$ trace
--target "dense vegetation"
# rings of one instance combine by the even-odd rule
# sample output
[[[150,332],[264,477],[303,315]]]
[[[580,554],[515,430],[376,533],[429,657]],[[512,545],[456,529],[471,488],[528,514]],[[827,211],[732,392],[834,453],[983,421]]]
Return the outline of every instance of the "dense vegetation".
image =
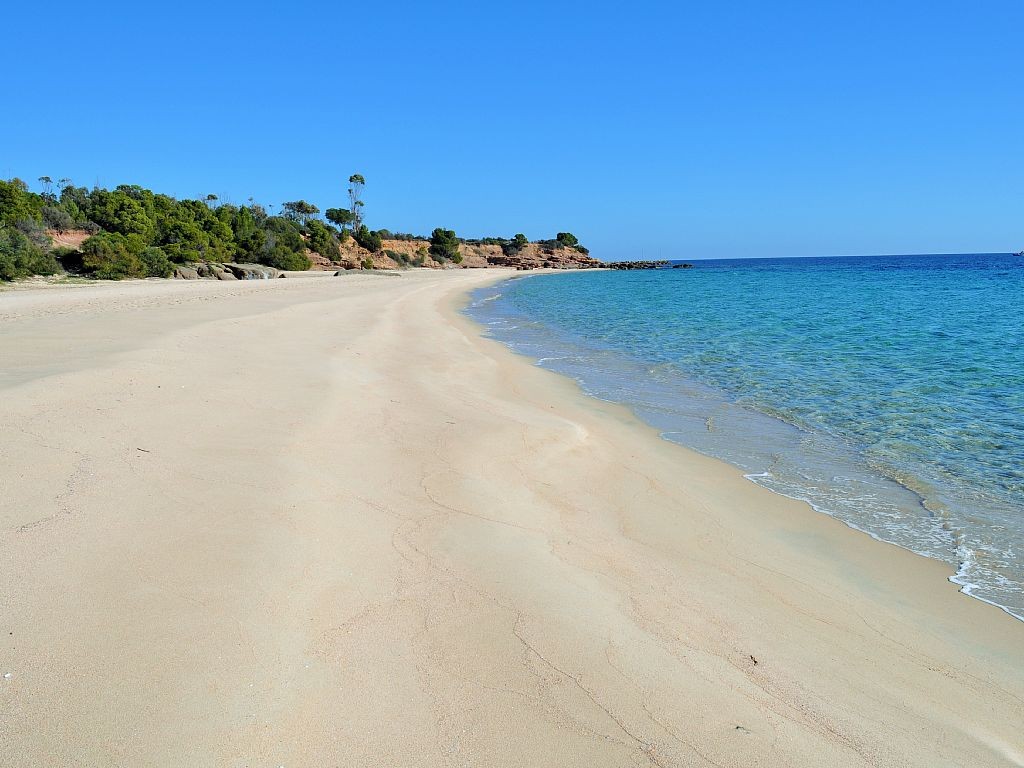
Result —
[[[134,185],[122,185],[112,189],[76,187],[68,178],[55,183],[48,176],[39,179],[43,191],[34,192],[19,178],[0,182],[0,280],[11,280],[32,275],[53,275],[65,270],[105,279],[170,276],[177,265],[200,262],[242,262],[263,264],[285,270],[303,270],[311,267],[309,252],[314,251],[333,263],[341,259],[341,248],[349,238],[370,254],[384,253],[401,266],[422,266],[428,255],[439,262],[462,263],[461,243],[500,245],[507,256],[523,250],[528,242],[525,236],[463,240],[450,229],[436,228],[428,238],[385,230],[370,230],[363,222],[365,206],[361,198],[366,179],[358,173],[349,178],[349,208],[327,208],[322,219],[318,207],[302,199],[282,204],[281,215],[272,215],[255,201],[241,206],[219,202],[217,196],[181,200]],[[89,235],[78,249],[55,248],[51,234],[82,230]],[[412,256],[384,248],[384,240],[430,240]],[[541,241],[542,248],[572,248],[587,253],[571,233],[559,233],[555,240]],[[363,255],[361,266],[372,269],[373,260]]]
[[[55,194],[44,182],[44,192],[32,193],[23,181],[0,181],[0,279],[11,279],[31,274],[54,274],[62,266],[102,278],[169,276],[177,263],[242,261],[263,264],[283,269],[308,269],[307,239],[314,250],[323,250],[329,258],[337,254],[336,231],[312,217],[319,211],[306,202],[284,204],[284,216],[272,216],[259,204],[243,206],[216,203],[214,195],[204,200],[178,200],[135,185],[122,185],[112,190],[78,187],[65,180]],[[76,229],[93,233],[77,252],[52,248],[46,229],[60,231]]]

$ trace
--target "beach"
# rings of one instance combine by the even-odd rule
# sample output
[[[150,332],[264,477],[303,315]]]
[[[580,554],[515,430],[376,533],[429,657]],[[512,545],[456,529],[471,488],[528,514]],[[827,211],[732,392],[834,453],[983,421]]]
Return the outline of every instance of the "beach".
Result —
[[[1024,622],[958,593],[947,566],[883,543],[745,479],[738,469],[665,441],[623,407],[586,397],[574,383],[509,352],[459,313],[470,291],[513,274],[502,270],[414,271],[392,274],[313,275],[272,281],[140,281],[0,292],[0,515],[1,527],[0,765],[153,766],[1024,766]]]

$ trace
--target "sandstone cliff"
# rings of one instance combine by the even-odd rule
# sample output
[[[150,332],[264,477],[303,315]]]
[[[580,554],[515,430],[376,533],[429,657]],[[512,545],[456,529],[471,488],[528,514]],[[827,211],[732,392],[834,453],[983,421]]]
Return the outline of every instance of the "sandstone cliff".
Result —
[[[331,261],[314,252],[310,254],[314,269],[330,270],[343,269],[358,269],[367,260],[372,261],[374,269],[397,269],[406,266],[421,266],[431,268],[484,268],[499,266],[521,269],[547,268],[566,269],[595,268],[603,266],[602,262],[571,248],[556,248],[537,243],[529,243],[514,255],[505,255],[500,245],[463,243],[460,247],[462,263],[440,262],[430,257],[428,252],[429,242],[425,240],[384,240],[382,252],[373,254],[362,248],[350,238],[341,246],[341,258],[337,261]]]

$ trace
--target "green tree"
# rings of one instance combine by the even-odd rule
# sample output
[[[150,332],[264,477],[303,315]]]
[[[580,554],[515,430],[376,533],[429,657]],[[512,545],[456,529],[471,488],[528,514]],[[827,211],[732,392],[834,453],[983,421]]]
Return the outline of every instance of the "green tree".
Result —
[[[0,181],[0,226],[14,227],[21,220],[40,220],[43,201],[41,197],[30,192],[27,185],[19,179],[14,178],[8,181]]]
[[[64,231],[70,229],[74,226],[74,218],[62,207],[58,205],[46,205],[41,209],[42,220],[45,226],[58,231]]]
[[[67,185],[62,186],[59,201],[60,206],[72,219],[75,226],[82,227],[92,223],[88,216],[90,202],[88,190],[84,187],[76,187],[70,184],[70,180],[62,179],[61,183],[68,181]]]
[[[352,227],[355,221],[355,217],[351,210],[342,208],[329,208],[325,210],[325,215],[328,220],[340,228]]]
[[[456,263],[461,263],[462,258],[459,252],[459,241],[454,231],[441,228],[435,228],[432,233],[430,239],[429,253],[436,261],[445,261],[450,260]]]
[[[258,262],[283,270],[309,270],[311,263],[306,252],[306,247],[297,223],[283,217],[269,217],[264,224],[266,239]]]
[[[300,222],[304,224],[311,218],[320,213],[320,209],[315,205],[303,200],[286,202],[282,206],[286,217]]]
[[[568,247],[576,247],[579,243],[578,239],[571,233],[567,232],[559,232],[556,236],[556,241],[562,245]]]
[[[154,223],[147,213],[142,203],[123,189],[119,188],[112,191],[96,189],[90,193],[89,218],[106,231],[125,235],[136,234],[148,239],[152,237],[155,229]]]
[[[338,244],[331,229],[319,221],[314,219],[307,222],[305,229],[309,240],[309,245],[312,250],[332,261],[337,261],[340,257]]]
[[[240,257],[250,261],[257,261],[266,241],[266,235],[257,218],[253,213],[251,208],[243,207],[234,211],[231,224],[237,249]],[[265,212],[262,219],[266,220]]]

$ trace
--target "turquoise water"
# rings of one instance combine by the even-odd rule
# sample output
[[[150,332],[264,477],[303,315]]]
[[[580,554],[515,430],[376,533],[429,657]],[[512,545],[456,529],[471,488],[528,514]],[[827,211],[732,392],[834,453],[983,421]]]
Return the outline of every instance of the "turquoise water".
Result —
[[[874,536],[953,565],[964,591],[1024,618],[1024,258],[1008,255],[978,255],[698,261],[692,269],[554,274],[517,279],[478,292],[468,312],[500,340],[554,370],[575,377],[590,394],[629,405],[670,439],[735,464],[753,481],[811,504]]]

